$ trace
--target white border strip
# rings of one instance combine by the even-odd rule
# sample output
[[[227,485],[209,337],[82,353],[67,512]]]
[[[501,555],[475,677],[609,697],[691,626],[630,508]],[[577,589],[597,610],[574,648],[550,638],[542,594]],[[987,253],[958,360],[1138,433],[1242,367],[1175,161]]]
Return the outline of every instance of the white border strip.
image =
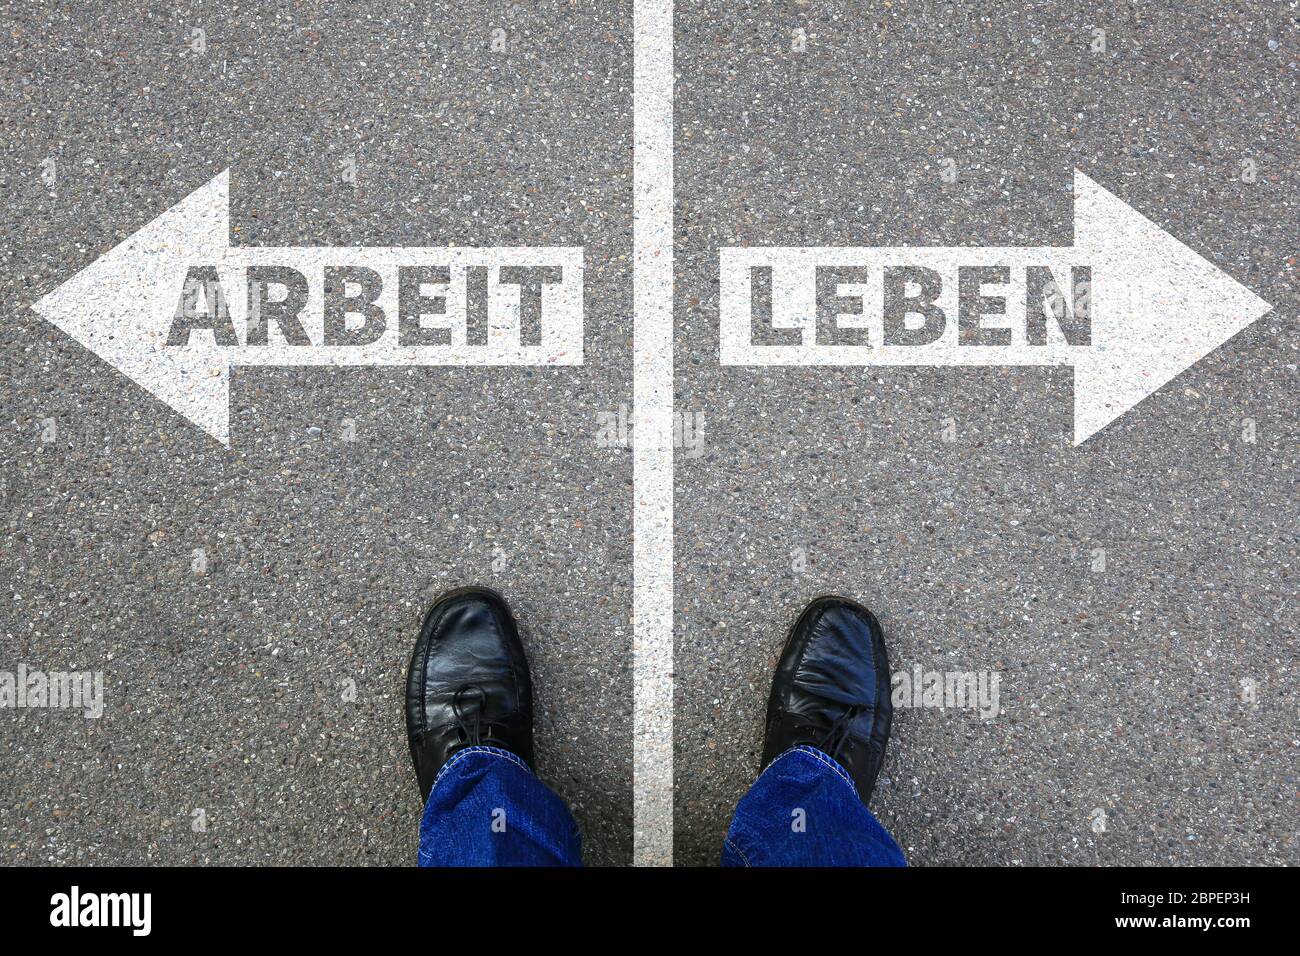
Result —
[[[634,716],[633,761],[633,864],[671,866],[673,851],[673,425],[673,0],[634,0],[634,208],[633,212],[634,392],[633,642]]]

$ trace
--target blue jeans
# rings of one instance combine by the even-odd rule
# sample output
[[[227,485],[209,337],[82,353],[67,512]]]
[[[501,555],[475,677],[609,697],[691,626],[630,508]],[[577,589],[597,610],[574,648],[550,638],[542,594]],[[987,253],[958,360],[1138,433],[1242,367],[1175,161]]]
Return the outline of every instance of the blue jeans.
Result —
[[[479,746],[458,751],[439,772],[422,816],[418,861],[420,866],[576,866],[581,864],[580,838],[575,821],[563,801],[537,778],[518,757],[501,749]],[[838,762],[810,747],[797,747],[785,752],[766,768],[737,807],[723,850],[723,866],[906,866],[902,851],[858,798],[855,786]]]
[[[564,801],[544,785],[520,758],[505,750],[484,746],[472,746],[456,752],[439,771],[424,810],[420,830],[418,861],[420,866],[581,866],[581,843],[577,825]]]
[[[737,807],[723,847],[722,866],[753,866],[898,867],[907,865],[896,842],[859,799],[857,789],[845,770],[834,759],[809,746],[796,746],[777,757],[761,774]]]

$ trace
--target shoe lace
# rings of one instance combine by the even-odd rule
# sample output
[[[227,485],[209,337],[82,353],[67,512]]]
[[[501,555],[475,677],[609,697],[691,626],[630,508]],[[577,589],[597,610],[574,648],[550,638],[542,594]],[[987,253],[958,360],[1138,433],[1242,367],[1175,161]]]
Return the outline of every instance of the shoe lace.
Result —
[[[453,693],[452,702],[453,712],[458,722],[458,727],[466,743],[473,745],[480,744],[490,731],[490,725],[483,725],[481,718],[487,702],[486,692],[478,685],[466,685],[459,688]],[[477,694],[477,706],[472,708],[472,715],[467,715],[465,701],[469,694]]]
[[[863,706],[849,706],[826,726],[822,736],[817,740],[814,746],[834,759],[838,757],[841,750],[849,740],[852,727],[857,718],[867,710]]]

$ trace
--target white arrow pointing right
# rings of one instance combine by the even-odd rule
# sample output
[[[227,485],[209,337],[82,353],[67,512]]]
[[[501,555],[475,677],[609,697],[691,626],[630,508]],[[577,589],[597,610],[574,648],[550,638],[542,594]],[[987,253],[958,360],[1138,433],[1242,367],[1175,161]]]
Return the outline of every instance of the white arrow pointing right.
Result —
[[[1270,305],[1077,170],[1075,177],[1075,245],[1068,247],[735,247],[720,250],[720,356],[724,365],[1006,366],[1015,365],[1072,365],[1075,370],[1074,445],[1081,443],[1269,311]],[[1046,313],[1040,285],[1030,278],[1046,269],[1066,293],[1056,301],[1061,315]],[[912,281],[919,269],[934,280],[928,296]],[[1078,299],[1080,266],[1087,268],[1086,298]],[[1059,324],[1062,317],[1073,323],[1073,335]],[[887,288],[895,307],[887,310]],[[931,305],[929,319],[920,307]]]

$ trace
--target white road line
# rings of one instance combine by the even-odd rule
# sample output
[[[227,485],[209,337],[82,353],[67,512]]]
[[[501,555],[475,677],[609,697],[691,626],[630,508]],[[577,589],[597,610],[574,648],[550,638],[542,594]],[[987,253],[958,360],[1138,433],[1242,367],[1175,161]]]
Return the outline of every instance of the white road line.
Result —
[[[634,609],[634,720],[633,767],[634,865],[671,866],[673,848],[673,556],[673,0],[634,0],[634,213],[633,217],[634,291]]]

